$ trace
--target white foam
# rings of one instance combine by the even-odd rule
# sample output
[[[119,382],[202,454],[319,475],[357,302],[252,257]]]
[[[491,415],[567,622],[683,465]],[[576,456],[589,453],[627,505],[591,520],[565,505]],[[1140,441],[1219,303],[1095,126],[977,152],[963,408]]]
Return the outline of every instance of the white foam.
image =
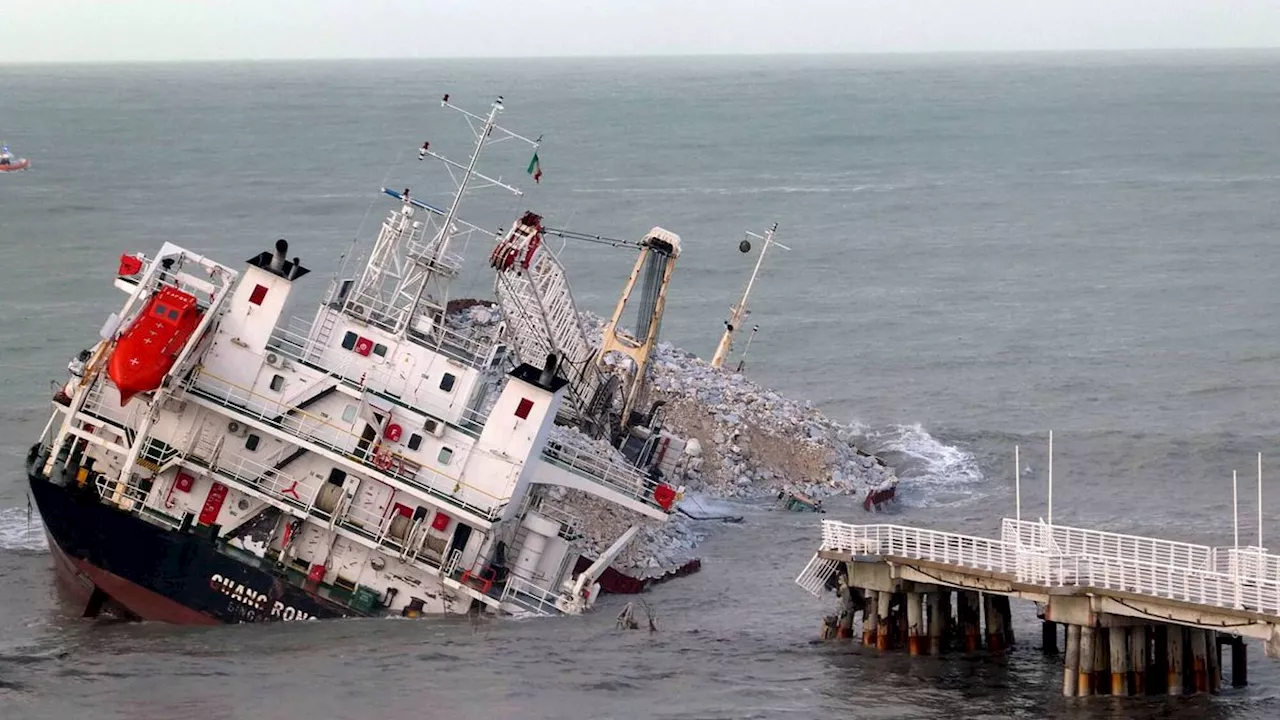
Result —
[[[0,508],[0,550],[44,551],[48,549],[43,523],[38,513],[32,510],[28,521],[28,511],[26,507]]]
[[[898,487],[898,501],[909,507],[932,507],[965,504],[986,495],[977,488],[985,480],[975,456],[967,450],[941,442],[918,424],[895,425],[873,431],[867,435],[875,443],[879,454],[895,453],[901,456],[894,464],[901,482]]]

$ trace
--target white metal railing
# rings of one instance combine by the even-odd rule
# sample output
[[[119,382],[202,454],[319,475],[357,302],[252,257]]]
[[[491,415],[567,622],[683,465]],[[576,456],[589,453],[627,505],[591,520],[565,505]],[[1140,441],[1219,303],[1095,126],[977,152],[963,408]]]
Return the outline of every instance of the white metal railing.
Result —
[[[511,603],[538,615],[551,615],[560,614],[556,603],[560,598],[559,594],[537,585],[514,574],[509,574],[507,578],[503,592],[500,598],[500,603]]]
[[[628,497],[653,507],[659,507],[651,495],[657,483],[628,464],[618,461],[599,450],[587,441],[578,441],[567,431],[547,440],[543,453],[543,458],[553,464],[612,489]]]
[[[1152,556],[1120,556],[1120,545],[1107,545],[1111,554],[1100,552],[1048,552],[1029,543],[981,538],[939,531],[884,524],[856,525],[825,519],[822,525],[822,549],[867,555],[923,560],[1014,576],[1019,582],[1046,587],[1081,587],[1106,589],[1209,606],[1256,612],[1280,616],[1280,581],[1225,573],[1215,569],[1213,555],[1205,556],[1190,550],[1204,546],[1160,547],[1157,538],[1135,538],[1134,549],[1152,551]],[[1059,550],[1065,547],[1096,547],[1101,540],[1081,534],[1059,534],[1054,526],[1052,536]],[[803,572],[796,580],[811,592],[822,586]]]
[[[1213,568],[1213,549],[1207,546],[1147,537],[1128,535],[1029,521],[1004,518],[1001,528],[1001,540],[1026,548],[1034,548],[1043,551],[1074,555],[1116,558],[1139,558],[1146,562],[1177,567]]]
[[[199,369],[188,384],[188,389],[207,400],[236,411],[356,462],[366,468],[420,490],[487,519],[494,519],[500,515],[507,501],[431,468],[408,463],[401,457],[393,455],[381,460],[374,456],[372,448],[362,453],[355,452],[361,438],[350,430],[300,410],[285,414],[286,408],[280,403]]]

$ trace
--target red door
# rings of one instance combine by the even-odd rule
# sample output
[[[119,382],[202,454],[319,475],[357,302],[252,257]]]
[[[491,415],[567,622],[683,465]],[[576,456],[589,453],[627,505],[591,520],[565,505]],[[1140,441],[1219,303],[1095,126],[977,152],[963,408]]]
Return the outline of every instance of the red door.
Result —
[[[220,483],[214,482],[209,492],[198,519],[198,522],[203,525],[211,525],[216,521],[227,494],[228,488]]]

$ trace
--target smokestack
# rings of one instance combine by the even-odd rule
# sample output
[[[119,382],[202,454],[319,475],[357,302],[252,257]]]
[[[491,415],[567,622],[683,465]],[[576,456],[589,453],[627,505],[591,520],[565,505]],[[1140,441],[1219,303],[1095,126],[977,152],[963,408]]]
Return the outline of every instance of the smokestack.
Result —
[[[278,273],[282,270],[286,257],[288,245],[285,239],[281,238],[275,243],[275,253],[271,261],[270,268],[274,272]]]
[[[557,365],[557,356],[553,353],[549,353],[546,358],[543,370],[539,378],[539,384],[545,387],[550,387],[551,383],[555,376]]]
[[[293,259],[287,279],[291,281],[298,277],[301,273],[302,267],[300,261],[300,257],[295,257]]]

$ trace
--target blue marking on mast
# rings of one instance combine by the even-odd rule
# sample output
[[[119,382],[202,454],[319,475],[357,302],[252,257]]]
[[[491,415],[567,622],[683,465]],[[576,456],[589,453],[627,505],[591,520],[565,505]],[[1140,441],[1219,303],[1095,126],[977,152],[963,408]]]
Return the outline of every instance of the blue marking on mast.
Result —
[[[409,202],[412,206],[427,210],[435,214],[442,216],[446,214],[445,210],[435,207],[415,198],[410,197]],[[387,195],[402,201],[404,200],[403,195],[401,192],[388,188],[382,188],[382,191]]]

